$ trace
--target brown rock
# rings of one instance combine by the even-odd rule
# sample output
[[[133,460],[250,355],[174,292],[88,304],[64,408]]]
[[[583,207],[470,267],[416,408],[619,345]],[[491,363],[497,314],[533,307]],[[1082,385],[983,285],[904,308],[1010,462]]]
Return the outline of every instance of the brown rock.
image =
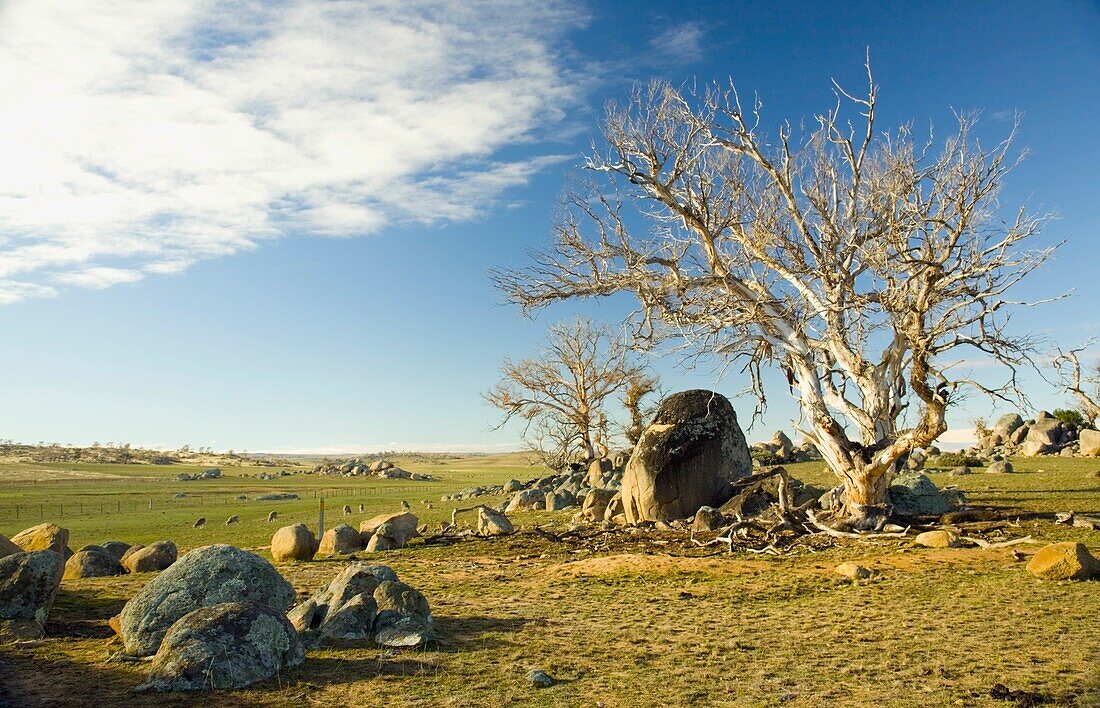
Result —
[[[0,534],[0,558],[15,553],[21,553],[25,551],[19,546],[15,544],[6,537]]]
[[[170,541],[158,541],[148,546],[144,546],[135,551],[129,550],[124,554],[122,564],[130,573],[154,572],[163,571],[177,561],[178,551],[174,543]]]
[[[917,535],[914,540],[915,544],[930,548],[953,548],[959,545],[957,534],[950,531],[941,529],[939,530],[927,531]]]
[[[731,497],[733,481],[750,474],[752,462],[746,442],[730,402],[722,395],[706,390],[692,390],[671,395],[662,401],[653,420],[643,432],[627,465],[622,482],[624,513],[629,523],[689,518],[702,506],[719,507]]]
[[[120,575],[123,571],[121,564],[116,558],[105,551],[92,548],[79,550],[66,562],[63,579],[68,580],[89,577],[102,577]]]
[[[599,522],[604,520],[606,511],[609,503],[616,494],[616,492],[610,489],[599,489],[593,488],[588,493],[583,503],[581,513],[584,518],[590,521]]]
[[[350,525],[342,524],[325,532],[320,543],[319,552],[325,554],[350,554],[363,549],[360,533]]]
[[[388,536],[399,548],[407,544],[408,540],[418,535],[418,518],[410,512],[398,512],[398,513],[378,515],[361,523],[360,532],[365,536],[369,534],[374,536],[381,535]]]
[[[48,522],[23,530],[10,540],[24,551],[53,550],[64,557],[69,537],[69,530]]]
[[[1100,562],[1090,554],[1087,548],[1082,543],[1064,542],[1046,546],[1035,554],[1026,566],[1028,571],[1037,578],[1048,580],[1084,580],[1100,575]]]
[[[835,572],[841,576],[853,581],[866,579],[870,578],[872,574],[870,570],[865,567],[854,562],[844,562],[836,567]]]
[[[273,558],[277,561],[285,561],[296,560],[303,561],[312,559],[318,550],[318,543],[313,533],[303,523],[281,528],[273,535],[270,548]]]

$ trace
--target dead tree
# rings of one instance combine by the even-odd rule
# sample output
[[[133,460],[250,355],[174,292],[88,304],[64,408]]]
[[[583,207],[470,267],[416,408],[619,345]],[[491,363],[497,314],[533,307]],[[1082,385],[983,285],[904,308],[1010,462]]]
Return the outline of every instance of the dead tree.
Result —
[[[579,457],[589,461],[606,452],[611,418],[607,407],[634,382],[646,377],[645,368],[634,360],[631,350],[606,327],[579,318],[570,322],[549,326],[546,346],[536,357],[515,362],[507,358],[501,366],[501,381],[484,396],[486,401],[503,412],[504,416],[498,428],[515,418],[526,421],[525,436],[533,448],[543,453],[549,465],[559,467]]]
[[[1100,412],[1100,366],[1095,367],[1088,373],[1083,374],[1079,355],[1093,344],[1095,340],[1090,340],[1081,346],[1064,353],[1058,350],[1054,359],[1054,366],[1063,388],[1074,396],[1080,408],[1081,413],[1090,424],[1095,424]]]
[[[527,312],[561,300],[631,293],[639,304],[633,322],[641,344],[674,336],[689,350],[743,365],[762,412],[766,403],[760,372],[764,366],[781,370],[801,407],[800,430],[812,441],[844,485],[843,507],[848,520],[860,527],[876,527],[887,510],[886,491],[898,461],[914,449],[930,445],[946,429],[945,414],[963,386],[1001,397],[1017,397],[1016,369],[1030,362],[1038,343],[1030,334],[1012,335],[1006,327],[1013,303],[1005,293],[1048,259],[1053,249],[1030,246],[1045,220],[1023,207],[1003,217],[997,200],[1004,179],[1017,162],[1011,147],[1015,133],[988,149],[972,133],[975,118],[959,115],[957,132],[941,142],[919,142],[907,125],[889,134],[876,128],[877,90],[868,67],[867,95],[855,96],[836,86],[836,102],[797,137],[789,122],[766,135],[758,99],[746,111],[733,84],[683,90],[661,81],[635,91],[627,104],[609,108],[602,127],[607,149],[595,149],[585,162],[592,179],[568,197],[554,228],[555,243],[524,269],[493,273],[499,287]],[[950,365],[968,350],[1003,364],[1004,382],[988,384],[957,375]]]

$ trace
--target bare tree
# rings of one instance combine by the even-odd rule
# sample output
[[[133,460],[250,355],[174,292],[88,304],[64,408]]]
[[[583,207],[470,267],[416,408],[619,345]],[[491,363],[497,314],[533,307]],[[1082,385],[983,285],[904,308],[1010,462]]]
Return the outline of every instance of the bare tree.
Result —
[[[611,421],[607,407],[633,383],[645,377],[644,367],[634,361],[631,350],[605,326],[596,326],[588,320],[578,318],[568,323],[550,325],[546,346],[536,357],[515,362],[507,358],[501,366],[502,380],[484,396],[486,401],[505,413],[499,427],[515,418],[527,421],[526,436],[533,447],[546,455],[548,464],[560,466],[579,457],[589,461],[607,453]]]
[[[661,81],[635,91],[627,105],[609,107],[603,126],[607,149],[587,157],[586,168],[597,176],[568,197],[554,228],[555,242],[526,269],[493,273],[499,287],[526,311],[563,299],[633,293],[640,305],[633,320],[642,343],[674,335],[689,349],[743,363],[762,412],[766,402],[760,374],[762,366],[778,366],[801,404],[800,430],[813,442],[843,483],[845,517],[859,528],[881,524],[889,512],[886,493],[898,460],[916,448],[930,445],[946,428],[945,413],[961,388],[968,385],[995,396],[1020,395],[1015,374],[1039,344],[1031,337],[1009,335],[1007,291],[1047,260],[1052,250],[1028,247],[1045,220],[1022,207],[1002,222],[997,199],[1003,180],[1017,162],[1010,149],[1016,130],[993,148],[984,148],[972,133],[975,117],[958,116],[958,131],[935,149],[932,138],[920,145],[907,125],[890,134],[875,130],[877,90],[868,65],[868,92],[860,98],[835,85],[836,103],[796,140],[788,122],[770,137],[761,130],[761,102],[745,111],[733,85],[682,90]],[[949,364],[968,348],[1004,364],[1008,381],[992,387],[954,375]],[[854,125],[842,115],[851,108],[860,114]]]
[[[1090,424],[1095,424],[1097,418],[1100,414],[1100,370],[1100,365],[1083,375],[1079,355],[1093,344],[1095,340],[1090,340],[1081,346],[1064,353],[1058,350],[1054,360],[1054,366],[1062,386],[1076,398],[1082,414]]]

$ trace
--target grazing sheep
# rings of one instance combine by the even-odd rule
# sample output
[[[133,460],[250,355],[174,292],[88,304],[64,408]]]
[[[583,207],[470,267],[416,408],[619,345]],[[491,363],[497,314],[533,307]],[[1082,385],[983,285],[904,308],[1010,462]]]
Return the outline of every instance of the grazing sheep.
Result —
[[[352,511],[350,505],[344,505],[343,510],[343,515],[351,515]]]
[[[277,520],[278,516],[278,511],[271,511],[267,518],[267,523],[271,523]]]
[[[227,526],[229,525],[236,524],[240,523],[240,519],[238,515],[232,515],[225,522]]]
[[[425,504],[428,509],[433,509],[433,505],[429,502],[425,501]]]
[[[204,528],[206,521],[205,517],[201,517],[193,523],[193,528],[198,529]]]
[[[359,513],[361,514],[365,512],[365,505],[363,504],[359,504],[358,509]]]
[[[407,511],[409,511],[411,507],[410,506],[407,501],[402,500],[401,502],[401,506],[402,510]]]

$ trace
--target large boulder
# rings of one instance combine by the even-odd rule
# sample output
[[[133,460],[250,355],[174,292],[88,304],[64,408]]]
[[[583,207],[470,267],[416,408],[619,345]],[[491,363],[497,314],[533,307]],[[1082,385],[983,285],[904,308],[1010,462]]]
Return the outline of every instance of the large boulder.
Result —
[[[478,534],[484,536],[498,536],[511,534],[515,531],[512,523],[505,514],[489,507],[483,505],[478,507],[478,517],[477,526]]]
[[[320,543],[319,552],[325,554],[349,554],[363,550],[362,538],[359,531],[347,524],[341,524],[325,532]]]
[[[367,639],[372,635],[377,609],[374,593],[381,581],[396,577],[391,570],[388,574],[378,573],[379,569],[390,570],[383,566],[374,566],[363,563],[356,563],[348,566],[323,588],[288,613],[288,618],[294,628],[308,643],[315,644],[327,638],[343,640],[356,640]]]
[[[273,535],[270,547],[271,554],[276,561],[301,561],[312,560],[318,549],[318,542],[310,529],[302,523],[281,528]]]
[[[52,550],[64,557],[69,538],[69,530],[52,523],[43,523],[22,531],[11,538],[12,542],[26,552],[45,550]]]
[[[1052,450],[1062,442],[1065,435],[1065,430],[1063,422],[1052,417],[1037,419],[1029,428],[1024,443],[1025,447],[1031,446],[1041,452]]]
[[[1100,431],[1089,429],[1082,429],[1079,433],[1080,454],[1086,456],[1100,456]]]
[[[1005,441],[1018,429],[1024,425],[1024,421],[1018,413],[1008,413],[1000,417],[994,424],[991,430],[995,437],[998,436]]]
[[[387,581],[380,582],[374,593],[378,613],[375,620],[374,631],[375,641],[380,645],[392,647],[406,647],[421,646],[435,639],[434,625],[428,602],[419,591],[399,581]]]
[[[165,570],[177,561],[178,551],[174,543],[170,541],[160,541],[147,546],[128,549],[123,556],[122,564],[127,571],[131,573],[156,572]]]
[[[379,515],[362,522],[360,526],[361,535],[367,542],[367,550],[387,550],[394,548],[404,547],[410,539],[418,535],[419,519],[413,514],[407,511],[390,514]],[[376,547],[369,547],[372,541]]]
[[[120,616],[119,629],[127,653],[139,656],[148,656],[155,653],[169,627],[184,615],[198,608],[234,601],[254,601],[268,606],[280,613],[285,613],[295,598],[293,587],[263,558],[232,546],[217,544],[196,549],[186,554],[169,568],[145,585],[140,592],[125,605]]]
[[[60,554],[47,550],[40,550],[27,553],[21,552],[8,555],[0,559],[0,635],[15,638],[36,638],[42,636],[47,616],[56,596],[64,569],[64,563]]]
[[[0,557],[2,557],[16,553],[21,553],[25,552],[21,547],[15,544],[10,539],[0,534]]]
[[[719,507],[730,498],[732,482],[751,473],[752,462],[746,442],[731,404],[720,394],[704,390],[690,390],[671,395],[662,401],[653,420],[644,430],[626,467],[622,482],[622,496],[626,521],[631,524],[643,521],[665,521],[690,517],[702,506]]]
[[[1082,543],[1065,542],[1049,545],[1039,550],[1027,564],[1027,569],[1032,575],[1045,580],[1085,580],[1100,575],[1100,562],[1090,554],[1087,548]]]
[[[105,550],[97,549],[85,549],[76,552],[66,563],[63,578],[67,580],[89,577],[102,577],[119,575],[123,573],[123,569],[119,560]]]
[[[949,511],[950,505],[948,500],[924,472],[908,471],[897,476],[892,482],[887,492],[888,501],[893,508],[894,513],[904,516],[939,516]]]
[[[175,691],[227,690],[243,688],[300,664],[305,660],[304,648],[297,634],[282,612],[256,602],[232,602],[203,607],[192,611],[182,617],[170,627],[154,657],[147,681],[136,690]]]
[[[104,543],[102,547],[106,552],[114,557],[121,562],[123,555],[131,548],[130,544],[120,541],[114,540]]]

